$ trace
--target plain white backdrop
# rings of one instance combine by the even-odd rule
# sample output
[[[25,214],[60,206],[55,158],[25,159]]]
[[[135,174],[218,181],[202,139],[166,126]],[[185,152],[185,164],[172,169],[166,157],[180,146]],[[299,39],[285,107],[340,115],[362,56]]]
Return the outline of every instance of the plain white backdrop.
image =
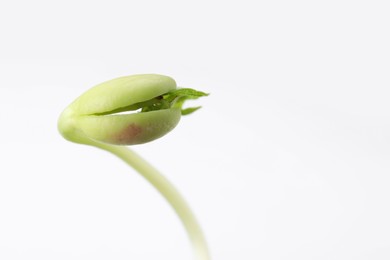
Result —
[[[80,94],[96,84],[120,76],[142,73],[157,73],[172,76],[180,86],[195,88],[211,93],[209,97],[193,102],[204,107],[190,117],[184,117],[176,129],[160,140],[133,148],[158,168],[179,188],[197,215],[207,237],[214,260],[301,260],[390,259],[390,90],[390,9],[387,1],[173,1],[2,1],[0,7],[0,260],[109,260],[191,259],[191,249],[181,224],[169,206],[150,185],[118,159],[100,150],[67,142],[57,133],[56,120],[61,111]]]

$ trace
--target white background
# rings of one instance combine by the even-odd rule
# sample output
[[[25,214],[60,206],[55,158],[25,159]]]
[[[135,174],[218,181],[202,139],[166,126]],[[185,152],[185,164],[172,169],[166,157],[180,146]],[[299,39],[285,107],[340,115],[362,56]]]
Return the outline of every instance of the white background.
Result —
[[[120,76],[141,73],[158,73],[173,76],[180,86],[191,87],[211,93],[209,97],[193,102],[204,107],[192,116],[184,117],[178,127],[164,138],[133,148],[158,168],[176,185],[189,202],[202,224],[215,260],[298,260],[390,259],[390,104],[389,99],[390,73],[389,1],[116,1],[0,1],[0,260],[58,260],[191,259],[191,249],[182,226],[168,205],[149,184],[115,157],[97,149],[67,142],[57,133],[56,120],[61,111],[81,93],[96,84]]]

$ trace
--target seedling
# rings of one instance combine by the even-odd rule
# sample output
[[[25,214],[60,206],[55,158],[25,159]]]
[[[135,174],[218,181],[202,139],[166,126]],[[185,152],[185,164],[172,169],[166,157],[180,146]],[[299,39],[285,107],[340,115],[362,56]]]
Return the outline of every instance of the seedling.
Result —
[[[58,130],[64,138],[76,143],[94,146],[107,151],[117,156],[137,171],[157,189],[171,205],[181,220],[187,232],[193,247],[196,260],[210,260],[209,253],[203,233],[194,215],[185,200],[172,184],[151,165],[137,154],[125,146],[146,143],[161,137],[171,131],[178,123],[182,115],[189,115],[200,107],[183,108],[184,102],[189,99],[195,99],[208,95],[203,92],[187,88],[177,88],[176,83],[172,78],[166,76],[153,74],[144,74],[117,78],[95,86],[80,96],[63,111],[58,120]]]

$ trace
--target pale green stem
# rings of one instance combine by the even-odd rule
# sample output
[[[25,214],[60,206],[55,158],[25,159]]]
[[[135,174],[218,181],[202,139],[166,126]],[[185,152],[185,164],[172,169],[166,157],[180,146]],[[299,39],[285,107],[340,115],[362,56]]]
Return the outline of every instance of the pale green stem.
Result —
[[[173,185],[151,165],[136,153],[126,147],[109,145],[101,143],[95,143],[94,145],[99,147],[112,153],[120,158],[137,171],[159,191],[171,205],[181,220],[187,232],[192,244],[195,255],[195,260],[210,260],[208,249],[203,233],[194,215],[185,200]]]

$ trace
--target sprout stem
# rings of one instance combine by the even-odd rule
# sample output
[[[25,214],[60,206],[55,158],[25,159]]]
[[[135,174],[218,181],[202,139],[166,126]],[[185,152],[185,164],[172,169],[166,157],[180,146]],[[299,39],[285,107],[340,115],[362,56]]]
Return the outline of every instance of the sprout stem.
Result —
[[[120,158],[137,171],[159,191],[171,205],[181,220],[188,234],[190,240],[192,244],[195,256],[194,260],[210,260],[208,249],[203,233],[193,213],[182,196],[174,186],[157,170],[135,152],[123,146],[116,146],[100,143],[94,143],[94,145],[112,153]]]

